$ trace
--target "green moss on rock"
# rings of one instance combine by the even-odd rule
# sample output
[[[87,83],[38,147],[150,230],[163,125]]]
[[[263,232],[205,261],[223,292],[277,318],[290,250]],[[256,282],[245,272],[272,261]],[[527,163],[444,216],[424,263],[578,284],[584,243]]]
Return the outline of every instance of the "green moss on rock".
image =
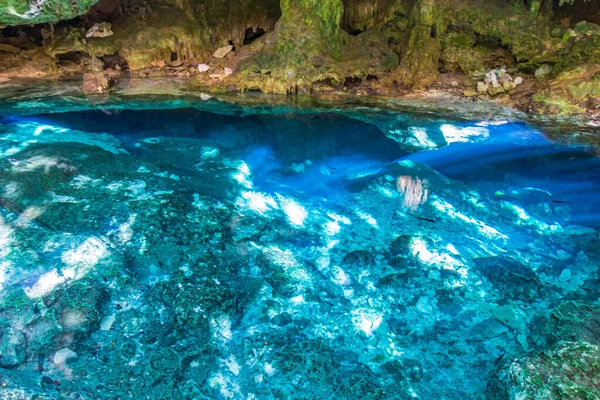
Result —
[[[5,26],[27,24],[35,24],[72,19],[87,12],[89,8],[98,2],[98,0],[0,0],[0,26]]]

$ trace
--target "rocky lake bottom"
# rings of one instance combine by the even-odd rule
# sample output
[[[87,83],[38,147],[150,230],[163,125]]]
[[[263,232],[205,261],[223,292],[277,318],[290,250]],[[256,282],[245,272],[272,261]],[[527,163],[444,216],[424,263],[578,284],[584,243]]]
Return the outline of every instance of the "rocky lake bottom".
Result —
[[[38,99],[16,100],[0,112],[0,398],[13,399],[529,399],[600,399],[600,236],[600,161],[597,147],[585,143],[552,140],[535,126],[504,118],[463,118],[362,106],[335,108],[256,105],[243,107],[207,98],[199,104],[181,99],[146,102],[137,96],[107,104],[86,104],[66,97],[49,105]]]

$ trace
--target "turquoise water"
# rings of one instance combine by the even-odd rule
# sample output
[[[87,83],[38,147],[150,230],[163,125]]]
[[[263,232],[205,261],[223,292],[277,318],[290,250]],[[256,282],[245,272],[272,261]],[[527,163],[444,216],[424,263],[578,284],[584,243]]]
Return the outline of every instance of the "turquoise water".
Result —
[[[548,323],[554,309],[567,301],[598,304],[600,164],[593,145],[551,140],[536,127],[518,121],[439,117],[433,114],[364,107],[326,108],[255,105],[247,108],[213,100],[199,106],[181,101],[144,104],[83,105],[75,99],[64,99],[50,107],[28,102],[4,110],[0,130],[0,374],[4,398],[267,399],[477,399],[495,396],[486,388],[498,365],[544,348],[555,340]]]

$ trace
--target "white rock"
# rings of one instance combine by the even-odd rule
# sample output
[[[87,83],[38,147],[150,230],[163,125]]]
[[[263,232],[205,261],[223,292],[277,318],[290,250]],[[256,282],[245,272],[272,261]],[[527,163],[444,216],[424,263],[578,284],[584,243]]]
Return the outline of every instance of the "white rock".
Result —
[[[105,316],[102,320],[100,324],[100,330],[105,331],[107,331],[111,329],[115,321],[115,316],[116,315],[112,314],[111,315]]]
[[[96,37],[100,38],[107,37],[113,35],[113,31],[111,30],[112,26],[111,24],[106,22],[101,22],[103,23],[95,23],[86,33],[86,38]]]
[[[233,74],[233,70],[230,68],[225,67],[224,70],[225,75],[229,75]]]
[[[521,85],[519,84],[523,83],[523,78],[519,76],[514,79],[514,83],[517,85]]]
[[[63,348],[63,349],[57,351],[54,355],[53,359],[53,363],[56,365],[63,364],[72,359],[77,359],[78,355],[73,351],[67,348]]]
[[[200,73],[207,72],[209,69],[210,71],[210,66],[206,64],[199,64],[198,66],[198,70]]]
[[[201,92],[200,97],[203,101],[206,101],[212,98],[212,96],[208,94],[204,93],[202,93]]]
[[[220,48],[215,51],[213,55],[216,58],[223,58],[233,50],[233,46],[232,45],[228,45]]]
[[[477,84],[477,88],[478,92],[483,93],[487,93],[488,89],[489,88],[487,83],[483,82],[478,82]]]

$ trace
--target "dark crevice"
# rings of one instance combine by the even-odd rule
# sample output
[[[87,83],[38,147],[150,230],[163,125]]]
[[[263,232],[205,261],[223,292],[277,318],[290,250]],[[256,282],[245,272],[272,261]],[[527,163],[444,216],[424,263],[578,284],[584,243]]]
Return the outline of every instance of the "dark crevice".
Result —
[[[257,28],[256,30],[252,28],[247,28],[249,29],[246,29],[244,38],[243,45],[248,45],[255,41],[257,39],[264,35],[266,32],[265,30],[261,28]]]

